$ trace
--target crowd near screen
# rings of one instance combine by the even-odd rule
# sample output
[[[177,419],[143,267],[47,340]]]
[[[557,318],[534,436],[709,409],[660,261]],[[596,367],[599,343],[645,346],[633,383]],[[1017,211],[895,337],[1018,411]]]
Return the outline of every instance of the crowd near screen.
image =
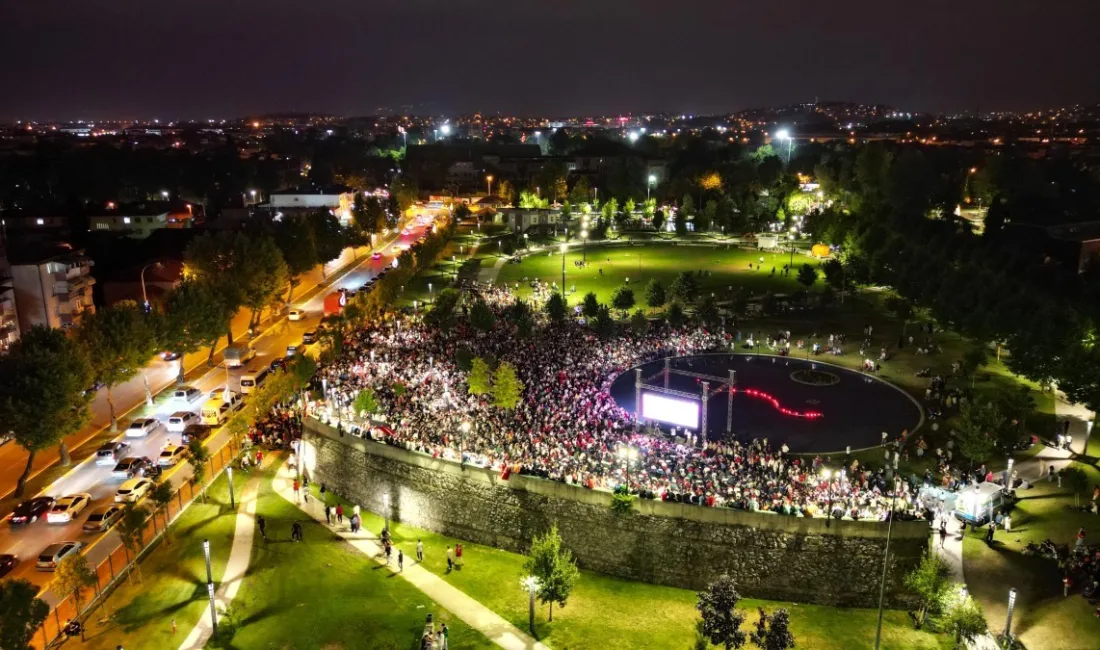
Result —
[[[642,391],[642,417],[646,420],[654,420],[692,429],[699,429],[700,409],[699,404],[693,401],[677,399],[649,392]]]

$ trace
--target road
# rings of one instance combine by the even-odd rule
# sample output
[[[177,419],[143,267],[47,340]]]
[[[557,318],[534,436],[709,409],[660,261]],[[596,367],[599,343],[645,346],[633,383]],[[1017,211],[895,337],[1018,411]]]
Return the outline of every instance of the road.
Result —
[[[111,503],[122,480],[111,479],[111,467],[94,465],[94,456],[79,464],[51,485],[46,493],[57,498],[68,494],[89,492],[94,502],[70,524],[48,524],[44,517],[33,523],[21,526],[12,526],[6,522],[0,524],[0,552],[18,555],[20,562],[6,578],[24,578],[41,587],[52,580],[52,573],[36,571],[34,564],[38,555],[49,544],[65,541],[82,541],[85,546],[94,545],[87,553],[89,561],[93,566],[104,560],[118,544],[115,532],[83,534],[82,527],[88,513],[99,506]],[[377,249],[383,257],[376,261],[369,256],[332,286],[303,302],[294,302],[294,307],[305,311],[305,317],[299,322],[281,321],[252,340],[258,356],[246,366],[252,370],[268,366],[273,359],[284,356],[288,345],[300,345],[303,333],[316,328],[323,314],[323,297],[339,288],[357,289],[392,261],[396,246],[412,244],[424,231],[425,227],[418,227]],[[157,401],[152,411],[163,426],[144,438],[125,438],[121,432],[118,438],[132,444],[128,456],[145,456],[155,460],[167,444],[181,445],[180,433],[167,433],[164,425],[171,414],[179,410],[199,411],[204,398],[187,405],[177,405],[166,399]],[[239,390],[240,369],[229,370],[220,365],[187,382],[205,395],[225,385],[227,377],[232,390]],[[165,477],[176,487],[191,476],[191,468],[185,462],[174,468],[165,470]],[[211,435],[206,444],[213,449],[220,449],[228,434],[222,428]],[[162,385],[175,382],[177,368],[164,367]],[[139,383],[137,403],[144,404],[144,387]],[[53,606],[55,599],[48,592],[43,597]],[[129,423],[128,418],[119,423],[123,430]]]

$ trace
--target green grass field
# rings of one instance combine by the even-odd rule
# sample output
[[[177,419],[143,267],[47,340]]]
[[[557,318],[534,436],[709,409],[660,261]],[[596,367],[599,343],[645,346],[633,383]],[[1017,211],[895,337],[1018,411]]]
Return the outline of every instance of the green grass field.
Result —
[[[624,580],[584,570],[566,607],[554,609],[553,622],[548,621],[548,608],[539,604],[536,615],[537,638],[558,650],[591,649],[608,650],[690,648],[694,635],[696,593],[691,591]],[[425,545],[425,567],[522,629],[527,627],[527,595],[520,587],[524,556],[455,539],[391,522],[395,545],[405,553],[408,562],[414,558],[417,539]],[[755,620],[758,606],[770,611],[784,606],[791,612],[792,630],[800,647],[827,650],[872,647],[878,612],[867,609],[847,609],[746,599],[741,603],[748,623]],[[883,648],[906,649],[935,649],[951,647],[944,637],[913,630],[907,614],[899,611],[886,612]],[[446,565],[446,547],[463,542],[465,567],[448,573]],[[381,517],[362,511],[364,527],[378,535],[384,524]],[[339,500],[329,492],[329,504]],[[320,496],[314,484],[313,495]]]
[[[229,555],[235,524],[235,511],[230,509],[227,479],[223,473],[207,490],[207,503],[194,502],[175,522],[169,532],[170,544],[162,543],[150,552],[141,564],[141,583],[135,571],[132,581],[123,582],[107,599],[106,607],[93,614],[87,624],[87,642],[82,646],[94,649],[113,650],[117,647],[153,650],[178,646],[201,617],[208,613],[204,554],[201,543],[203,539],[210,539],[212,572],[215,582],[220,580]],[[249,476],[239,473],[233,477],[236,494],[240,495]],[[98,623],[104,612],[112,614],[106,624]],[[172,635],[172,621],[177,625],[176,635]]]

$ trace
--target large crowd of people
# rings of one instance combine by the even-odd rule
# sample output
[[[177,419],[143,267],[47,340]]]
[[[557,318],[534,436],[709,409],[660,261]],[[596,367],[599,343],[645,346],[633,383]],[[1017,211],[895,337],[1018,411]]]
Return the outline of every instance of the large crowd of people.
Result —
[[[381,442],[459,462],[494,468],[506,476],[519,473],[601,490],[625,489],[644,498],[803,516],[824,516],[831,506],[834,516],[885,521],[893,507],[898,516],[923,516],[915,485],[889,480],[888,469],[870,470],[855,462],[825,478],[820,459],[790,456],[766,440],[710,440],[701,445],[693,436],[677,437],[651,426],[639,427],[632,414],[617,405],[608,391],[615,376],[631,367],[657,358],[731,349],[736,337],[696,327],[653,326],[647,333],[624,332],[604,340],[575,322],[542,326],[526,339],[502,316],[512,298],[499,286],[483,297],[499,318],[492,333],[477,331],[462,317],[447,331],[429,328],[416,317],[383,321],[347,335],[338,359],[322,366],[315,380],[315,393],[324,397],[310,405],[314,415]],[[513,364],[525,387],[521,403],[514,410],[494,407],[489,396],[471,395],[459,359],[473,356]],[[356,397],[366,388],[373,392],[376,407],[372,414],[355,413]]]

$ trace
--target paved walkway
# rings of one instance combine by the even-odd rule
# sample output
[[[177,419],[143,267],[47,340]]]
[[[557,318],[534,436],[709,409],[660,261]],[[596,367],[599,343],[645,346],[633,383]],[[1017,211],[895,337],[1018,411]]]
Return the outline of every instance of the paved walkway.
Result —
[[[263,479],[258,470],[252,469],[253,474],[239,496],[233,541],[227,564],[215,595],[216,608],[219,612],[233,601],[246,575],[250,563],[255,527],[255,518],[258,491]],[[203,613],[198,622],[179,646],[180,650],[200,650],[204,648],[212,633],[210,614],[208,610]],[[273,455],[269,454],[265,456],[261,467],[265,468],[270,465]]]
[[[1085,452],[1086,434],[1086,422],[1094,415],[1082,406],[1071,404],[1056,398],[1056,414],[1060,421],[1068,419],[1070,423],[1069,434],[1073,437],[1072,452],[1045,446],[1035,456],[1018,464],[1015,468],[1018,478],[1033,483],[1046,478],[1052,466],[1058,472],[1072,462],[1073,453],[1081,453]],[[947,561],[955,580],[962,584],[966,584],[962,539],[966,529],[954,516],[947,516],[948,537],[941,548],[938,532],[940,523],[934,521],[931,547]],[[986,634],[969,646],[976,650],[997,650],[998,646],[990,634]]]
[[[495,283],[501,269],[508,259],[504,257],[498,257],[495,261],[492,267],[483,267],[479,270],[478,281],[484,283]]]
[[[429,571],[412,562],[410,556],[405,557],[410,560],[402,572],[397,572],[395,567],[386,566],[386,569],[404,579],[444,608],[483,634],[498,646],[507,650],[550,650],[547,646],[539,642],[478,602]],[[303,505],[293,492],[294,471],[285,465],[273,482],[274,491],[288,501],[295,504],[319,523],[326,526],[335,534],[341,537],[359,551],[380,564],[384,564],[383,554],[377,537],[365,530],[352,534],[345,525],[340,528],[326,525],[322,504],[312,497]]]

